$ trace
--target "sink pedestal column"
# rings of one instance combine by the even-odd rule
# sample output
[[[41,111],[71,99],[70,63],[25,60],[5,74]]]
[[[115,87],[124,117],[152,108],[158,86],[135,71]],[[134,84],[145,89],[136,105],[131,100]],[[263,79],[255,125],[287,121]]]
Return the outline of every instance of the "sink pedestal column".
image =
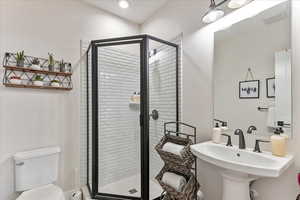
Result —
[[[250,200],[250,182],[256,179],[255,178],[251,177],[247,174],[236,172],[229,170],[221,170],[221,174],[223,178],[223,196],[222,200]]]

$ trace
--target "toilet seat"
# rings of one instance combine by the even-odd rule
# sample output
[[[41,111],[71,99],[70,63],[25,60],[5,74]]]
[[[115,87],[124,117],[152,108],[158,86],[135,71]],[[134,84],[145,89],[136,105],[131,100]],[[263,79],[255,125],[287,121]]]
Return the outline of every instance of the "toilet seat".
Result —
[[[18,200],[39,200],[43,199],[44,200],[65,200],[64,194],[61,188],[52,184],[48,184],[50,185],[43,186],[27,191],[23,192],[17,199]]]

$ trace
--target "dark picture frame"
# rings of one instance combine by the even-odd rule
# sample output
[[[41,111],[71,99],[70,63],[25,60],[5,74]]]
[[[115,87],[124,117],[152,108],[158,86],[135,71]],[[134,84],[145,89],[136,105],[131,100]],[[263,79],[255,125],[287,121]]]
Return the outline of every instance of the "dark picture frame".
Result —
[[[239,98],[242,99],[259,99],[260,97],[260,80],[252,80],[248,81],[240,81],[239,84]]]
[[[275,91],[276,87],[275,82],[275,77],[271,77],[273,78],[267,78],[266,81],[266,90],[267,92],[266,91],[267,98],[275,98]]]

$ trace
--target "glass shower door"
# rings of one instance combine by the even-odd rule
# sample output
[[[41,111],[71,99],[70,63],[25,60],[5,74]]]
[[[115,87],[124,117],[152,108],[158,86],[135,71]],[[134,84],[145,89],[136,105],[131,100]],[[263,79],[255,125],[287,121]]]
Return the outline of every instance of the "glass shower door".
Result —
[[[141,142],[141,132],[139,120],[140,114],[140,70],[141,66],[140,57],[141,48],[140,43],[133,42],[125,43],[109,43],[101,44],[97,47],[98,85],[98,148],[97,152],[98,166],[98,194],[103,196],[114,197],[125,199],[140,199],[141,197]]]
[[[163,167],[164,164],[157,152],[156,153],[155,147],[160,141],[164,134],[164,122],[174,122],[179,120],[179,88],[178,79],[179,75],[178,64],[178,46],[174,44],[154,38],[150,38],[149,43],[149,63],[148,67],[149,85],[149,110],[150,114],[149,127],[149,162],[150,166],[149,183],[149,199],[154,199],[160,196],[163,191],[161,187],[155,178]],[[178,127],[174,127],[175,132]],[[158,116],[155,115],[157,112]]]

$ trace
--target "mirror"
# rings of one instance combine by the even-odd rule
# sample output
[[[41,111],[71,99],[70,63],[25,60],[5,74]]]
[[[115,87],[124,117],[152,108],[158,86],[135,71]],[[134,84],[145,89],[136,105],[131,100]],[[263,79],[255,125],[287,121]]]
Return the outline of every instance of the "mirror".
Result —
[[[292,113],[291,64],[291,34],[290,2],[286,1],[264,11],[253,17],[248,18],[233,25],[226,29],[215,32],[214,65],[214,77],[213,81],[214,99],[214,118],[219,120],[228,122],[228,126],[231,131],[240,128],[245,132],[251,124],[257,127],[256,135],[268,136],[272,135],[275,129],[279,127],[283,127],[284,132],[291,137],[292,133],[291,129],[292,125]]]

